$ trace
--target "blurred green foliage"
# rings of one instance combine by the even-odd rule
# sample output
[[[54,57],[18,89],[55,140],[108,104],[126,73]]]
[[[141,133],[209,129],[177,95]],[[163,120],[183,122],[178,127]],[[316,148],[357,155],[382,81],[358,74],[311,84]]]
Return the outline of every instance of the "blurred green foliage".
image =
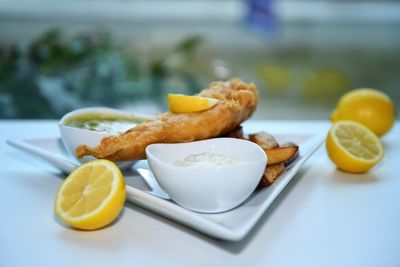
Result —
[[[104,32],[91,33],[68,37],[61,31],[57,29],[52,29],[28,44],[16,44],[0,47],[0,118],[56,118],[73,109],[84,106],[105,105],[112,107],[116,107],[122,103],[129,101],[148,98],[161,103],[161,90],[168,78],[172,75],[179,77],[185,85],[189,94],[197,91],[202,87],[191,73],[184,71],[183,65],[190,61],[202,41],[198,36],[190,37],[180,42],[171,53],[162,58],[158,59],[141,68],[136,55],[126,52],[115,44],[109,34]]]

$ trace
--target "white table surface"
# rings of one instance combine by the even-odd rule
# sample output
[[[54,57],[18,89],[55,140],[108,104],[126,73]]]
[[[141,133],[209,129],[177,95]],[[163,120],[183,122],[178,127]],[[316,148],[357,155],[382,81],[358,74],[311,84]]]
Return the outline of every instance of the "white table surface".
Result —
[[[290,266],[400,266],[400,165],[400,125],[398,121],[392,131],[382,138],[386,155],[382,162],[367,174],[353,175],[338,171],[328,158],[324,146],[314,154],[274,202],[250,233],[242,241],[234,242],[216,240],[127,202],[119,219],[111,226],[101,230],[88,232],[73,230],[60,223],[55,216],[53,210],[55,195],[64,175],[54,168],[39,160],[14,149],[5,143],[6,139],[58,137],[57,121],[8,121],[2,120],[0,127],[0,266],[8,267],[17,266],[86,266]],[[322,133],[327,132],[329,121],[248,121],[244,128],[256,126],[270,131]]]

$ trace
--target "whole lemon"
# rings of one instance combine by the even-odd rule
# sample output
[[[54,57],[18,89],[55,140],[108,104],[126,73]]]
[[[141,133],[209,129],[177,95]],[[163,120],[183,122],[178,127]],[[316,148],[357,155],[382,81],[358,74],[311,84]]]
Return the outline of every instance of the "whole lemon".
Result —
[[[353,90],[343,95],[340,99],[335,109],[331,115],[331,120],[334,122],[341,120],[350,120],[358,122],[364,125],[374,132],[376,135],[381,136],[389,131],[393,125],[396,117],[396,109],[394,103],[387,94],[375,89],[363,88]]]

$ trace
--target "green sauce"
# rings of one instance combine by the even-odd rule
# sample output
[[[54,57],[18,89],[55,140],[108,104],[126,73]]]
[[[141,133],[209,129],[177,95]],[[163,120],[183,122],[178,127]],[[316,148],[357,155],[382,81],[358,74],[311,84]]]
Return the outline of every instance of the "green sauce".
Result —
[[[87,113],[69,117],[64,123],[63,125],[77,128],[89,130],[112,135],[118,135],[124,132],[133,127],[146,119],[134,116],[109,114],[93,113]]]

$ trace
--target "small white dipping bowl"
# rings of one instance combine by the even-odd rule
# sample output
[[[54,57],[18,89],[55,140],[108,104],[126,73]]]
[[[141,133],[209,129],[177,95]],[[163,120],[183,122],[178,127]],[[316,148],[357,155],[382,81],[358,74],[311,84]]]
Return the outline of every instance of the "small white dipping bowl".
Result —
[[[146,153],[149,165],[160,186],[170,197],[174,202],[187,209],[198,212],[211,213],[223,212],[234,208],[239,205],[248,198],[257,186],[264,172],[267,162],[267,158],[264,151],[257,144],[244,140],[229,138],[217,138],[187,143],[171,144],[155,144],[149,145],[146,149]],[[176,166],[176,162],[183,159],[192,154],[199,154],[202,153],[212,153],[236,158],[241,161],[233,164],[218,166]]]
[[[81,162],[86,162],[95,158],[91,156],[86,156],[81,159],[77,159],[75,152],[76,148],[80,145],[97,146],[103,138],[111,134],[104,133],[68,126],[65,125],[65,122],[72,117],[87,114],[105,114],[127,116],[132,116],[145,119],[150,118],[151,116],[140,114],[135,114],[111,108],[103,107],[91,107],[87,108],[83,108],[72,111],[64,115],[60,120],[58,125],[59,125],[60,134],[63,142],[69,153],[76,159]],[[126,161],[124,162],[118,162],[117,165],[122,169],[127,169],[131,167],[136,161]],[[131,126],[134,127],[135,123]]]

